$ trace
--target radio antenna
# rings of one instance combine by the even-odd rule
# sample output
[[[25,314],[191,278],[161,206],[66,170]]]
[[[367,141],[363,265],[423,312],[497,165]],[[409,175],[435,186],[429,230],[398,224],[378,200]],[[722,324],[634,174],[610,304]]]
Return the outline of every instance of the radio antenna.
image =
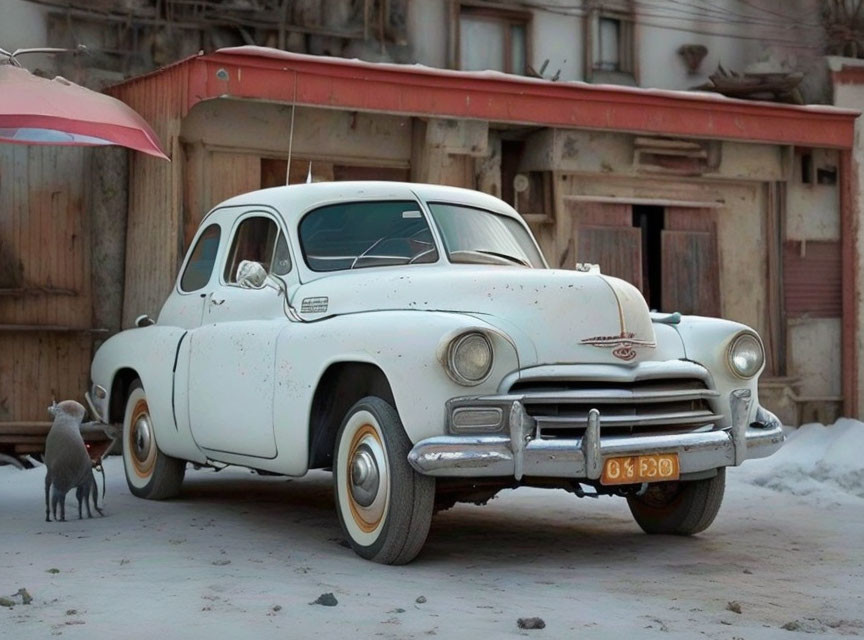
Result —
[[[293,97],[292,102],[289,135],[289,142],[288,153],[285,183],[287,187],[290,183],[290,175],[293,143],[294,125],[297,91],[297,75],[295,71],[294,78]]]

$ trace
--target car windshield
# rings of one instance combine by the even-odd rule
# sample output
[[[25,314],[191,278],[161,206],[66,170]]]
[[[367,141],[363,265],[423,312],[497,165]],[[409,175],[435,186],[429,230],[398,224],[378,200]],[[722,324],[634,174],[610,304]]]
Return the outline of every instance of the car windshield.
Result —
[[[370,202],[330,204],[310,212],[300,222],[299,235],[305,259],[310,269],[317,271],[331,271],[371,267],[438,262],[438,254],[426,219],[421,212],[419,203],[411,201],[392,201]]]
[[[494,264],[499,265],[517,265],[533,268],[544,268],[543,260],[530,235],[518,221],[510,217],[471,207],[442,203],[430,203],[429,207],[442,236],[444,247],[452,263]]]

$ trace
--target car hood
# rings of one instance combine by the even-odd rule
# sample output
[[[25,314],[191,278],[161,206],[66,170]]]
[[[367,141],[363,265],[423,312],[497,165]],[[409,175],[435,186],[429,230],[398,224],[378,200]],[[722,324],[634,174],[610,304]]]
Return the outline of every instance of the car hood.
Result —
[[[517,345],[521,366],[542,363],[591,363],[634,364],[646,360],[683,357],[680,340],[667,326],[657,326],[664,343],[672,342],[657,353],[657,337],[646,302],[638,289],[623,280],[598,274],[572,271],[493,266],[451,265],[447,266],[392,268],[338,273],[300,286],[291,292],[291,303],[304,319],[311,321],[344,314],[394,310],[456,312],[477,316],[509,335]]]

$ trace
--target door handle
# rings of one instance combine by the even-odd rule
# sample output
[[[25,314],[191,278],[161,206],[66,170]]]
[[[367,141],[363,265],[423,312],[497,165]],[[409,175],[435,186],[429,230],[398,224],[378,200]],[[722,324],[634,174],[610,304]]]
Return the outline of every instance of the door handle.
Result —
[[[225,299],[218,299],[211,297],[211,301],[210,299],[211,304],[217,306],[222,305],[225,301]]]

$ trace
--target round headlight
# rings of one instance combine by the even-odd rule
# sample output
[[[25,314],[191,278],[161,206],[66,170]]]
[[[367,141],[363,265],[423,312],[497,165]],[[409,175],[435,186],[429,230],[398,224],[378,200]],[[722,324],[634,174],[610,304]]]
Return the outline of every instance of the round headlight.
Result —
[[[745,378],[751,378],[759,372],[764,362],[764,352],[759,338],[751,333],[742,333],[731,342],[728,353],[729,365],[735,375]]]
[[[493,358],[492,346],[489,340],[482,332],[469,332],[456,337],[451,343],[448,351],[447,370],[451,377],[458,383],[469,386],[478,384],[485,380],[491,371]]]

